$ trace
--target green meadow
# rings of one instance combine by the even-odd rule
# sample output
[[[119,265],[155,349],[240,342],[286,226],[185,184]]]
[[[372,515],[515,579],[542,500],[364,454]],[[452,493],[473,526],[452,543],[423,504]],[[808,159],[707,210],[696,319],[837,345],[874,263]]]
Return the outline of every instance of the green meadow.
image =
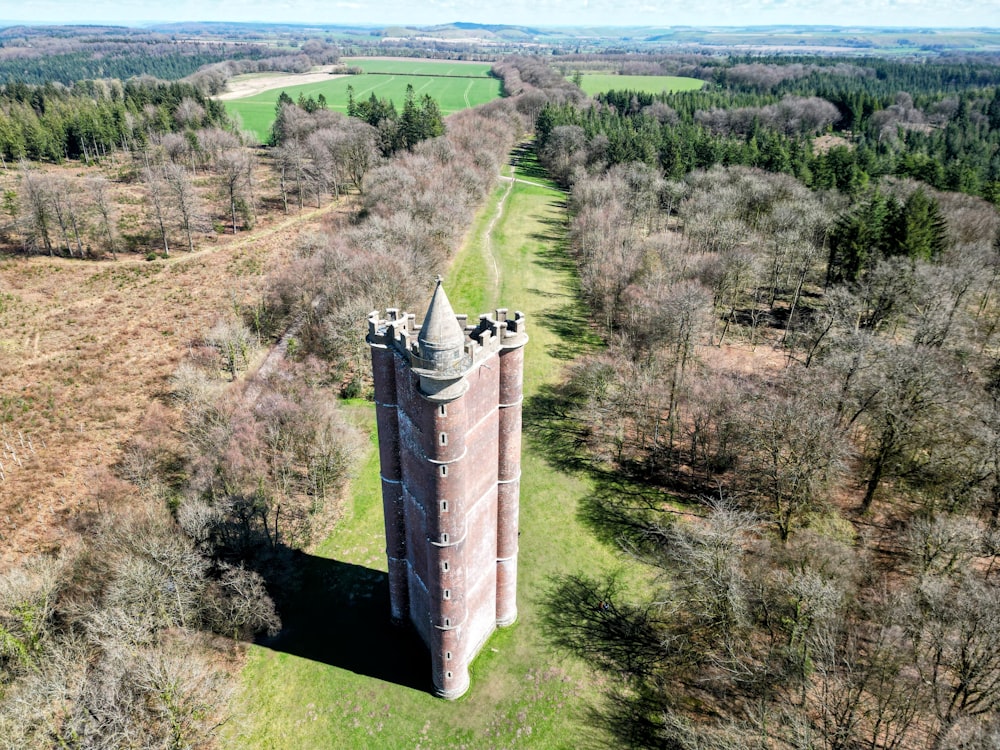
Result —
[[[481,64],[361,59],[344,61],[371,71],[364,74],[331,78],[327,81],[276,88],[244,98],[226,101],[225,106],[230,115],[239,118],[245,129],[254,133],[261,142],[266,142],[275,116],[275,105],[282,90],[295,100],[301,95],[317,99],[320,94],[324,96],[330,109],[346,113],[349,86],[353,87],[356,99],[366,98],[374,93],[377,97],[389,99],[401,110],[405,98],[407,86],[412,85],[417,97],[429,94],[437,101],[444,115],[482,104],[500,96],[500,80],[486,76],[490,64]]]
[[[629,90],[655,94],[666,92],[670,93],[697,90],[704,86],[705,82],[699,79],[673,76],[625,76],[613,74],[588,74],[582,74],[581,89],[590,96],[611,90]]]
[[[523,452],[517,623],[494,634],[473,665],[471,691],[454,703],[432,697],[428,652],[412,633],[389,626],[386,566],[373,406],[359,401],[347,407],[372,437],[335,533],[297,563],[304,583],[297,602],[283,611],[286,634],[273,644],[251,646],[240,690],[233,700],[234,717],[224,729],[224,746],[289,750],[315,748],[576,748],[580,746],[607,746],[611,740],[594,722],[589,711],[602,702],[599,678],[582,662],[551,647],[544,625],[553,575],[581,572],[593,576],[615,569],[633,581],[642,575],[612,543],[599,539],[581,513],[595,489],[591,477],[564,469],[531,426],[547,419],[545,405],[573,355],[596,346],[578,295],[573,265],[564,248],[565,197],[529,164],[517,174],[535,184],[502,182],[480,213],[445,283],[456,310],[474,315],[500,303],[526,312],[528,323],[525,375],[525,439]]]

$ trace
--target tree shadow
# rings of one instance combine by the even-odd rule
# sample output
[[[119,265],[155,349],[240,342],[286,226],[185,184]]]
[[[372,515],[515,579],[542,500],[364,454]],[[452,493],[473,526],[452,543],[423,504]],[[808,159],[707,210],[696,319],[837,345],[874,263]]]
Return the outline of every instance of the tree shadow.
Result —
[[[691,512],[691,502],[697,507],[701,502],[695,499],[715,495],[718,487],[700,476],[669,473],[643,463],[626,462],[613,466],[595,459],[588,450],[588,428],[577,416],[587,396],[571,383],[545,384],[524,402],[522,415],[525,439],[533,452],[560,472],[585,474],[593,483],[593,491],[579,499],[577,515],[581,522],[602,542],[616,546],[625,546],[634,551],[641,551],[648,542],[650,530],[671,524],[674,516]],[[687,506],[687,510],[674,507],[679,502]]]
[[[292,550],[289,556],[297,577],[295,584],[275,593],[283,628],[277,636],[259,641],[260,645],[277,652],[293,655],[424,692],[432,692],[430,654],[413,627],[393,625],[390,620],[388,575],[384,572],[349,563]]]
[[[554,303],[533,317],[533,325],[538,325],[554,333],[558,338],[558,344],[549,352],[550,356],[562,360],[571,360],[600,345],[601,341],[592,327],[587,308],[580,299],[579,289],[572,281],[575,266],[574,262],[564,250],[552,247],[538,253],[538,257],[534,262],[547,269],[563,274],[567,280],[558,292],[533,288],[528,289],[529,293],[541,295]]]
[[[552,466],[560,471],[569,473],[589,470],[592,462],[585,449],[586,431],[573,416],[581,400],[581,395],[573,392],[569,389],[555,384],[543,384],[536,393],[525,400],[522,409],[523,430],[532,451],[541,456]]]
[[[536,157],[533,143],[528,144],[521,144],[514,148],[514,152],[510,158],[509,163],[517,168],[516,176],[526,178],[549,181],[551,179],[546,169],[541,166]]]
[[[545,310],[534,320],[534,324],[553,332],[558,338],[558,343],[548,353],[553,359],[571,361],[593,349],[599,340],[591,328],[589,320],[581,309],[579,304],[574,301],[566,304],[552,307]]]
[[[598,471],[591,469],[591,475],[595,482],[595,491],[580,499],[578,516],[597,538],[608,544],[625,545],[634,550],[640,550],[645,546],[649,529],[671,523],[665,515],[670,513],[666,506],[673,496],[666,493],[663,488],[624,473],[610,470]]]
[[[583,659],[609,678],[604,701],[589,707],[587,714],[588,725],[602,728],[616,738],[622,747],[661,747],[657,737],[657,726],[649,719],[658,715],[657,704],[650,705],[648,683],[654,681],[663,653],[663,637],[655,605],[638,606],[625,600],[620,582],[614,574],[593,578],[578,574],[550,577],[543,604],[542,628],[548,640]]]
[[[540,222],[548,227],[542,231],[530,233],[529,237],[541,244],[532,262],[545,269],[554,271],[563,275],[567,279],[576,279],[576,264],[569,251],[569,245],[566,236],[566,227],[563,221],[544,219]],[[574,286],[571,291],[578,297],[578,289]]]

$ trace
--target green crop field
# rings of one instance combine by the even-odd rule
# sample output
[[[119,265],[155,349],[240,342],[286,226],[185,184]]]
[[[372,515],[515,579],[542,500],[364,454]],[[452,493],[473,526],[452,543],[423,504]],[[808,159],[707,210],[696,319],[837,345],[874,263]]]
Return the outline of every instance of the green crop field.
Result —
[[[405,61],[369,61],[390,66],[410,66],[410,75],[395,74],[390,71],[332,78],[327,81],[272,89],[249,97],[226,101],[225,105],[230,115],[239,117],[245,129],[255,133],[262,142],[266,142],[275,114],[275,107],[279,94],[284,91],[295,100],[301,95],[316,98],[321,94],[326,98],[330,109],[347,113],[347,87],[352,85],[356,99],[366,98],[373,93],[378,97],[389,99],[401,110],[404,101],[407,84],[412,85],[417,96],[429,94],[439,103],[442,113],[446,115],[490,101],[500,96],[500,80],[478,74],[481,69],[488,70],[488,65],[440,64],[409,63]],[[472,71],[467,77],[445,77],[459,75],[452,70],[467,67]],[[418,67],[429,72],[420,75],[412,74]]]
[[[384,73],[407,75],[459,76],[464,77],[488,77],[492,63],[477,62],[399,59],[345,58],[340,61],[349,66],[362,68],[366,73]]]
[[[583,74],[581,86],[584,92],[591,96],[611,90],[630,90],[656,94],[664,92],[681,92],[701,89],[705,84],[703,80],[693,78],[670,76],[626,76],[611,74]]]

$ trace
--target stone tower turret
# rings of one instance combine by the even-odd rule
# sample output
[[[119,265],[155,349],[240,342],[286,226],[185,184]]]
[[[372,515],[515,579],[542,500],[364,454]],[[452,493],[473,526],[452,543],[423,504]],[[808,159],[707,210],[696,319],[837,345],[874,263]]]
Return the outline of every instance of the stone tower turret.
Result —
[[[477,325],[467,325],[465,316],[455,315],[439,278],[422,325],[415,325],[415,316],[390,308],[383,319],[375,312],[370,314],[368,339],[372,355],[388,560],[391,616],[395,622],[410,621],[426,643],[432,656],[432,676],[438,694],[451,699],[469,689],[469,665],[495,627],[512,624],[516,618],[517,537],[520,467],[523,347],[527,340],[522,312],[509,319],[506,308],[480,316]]]

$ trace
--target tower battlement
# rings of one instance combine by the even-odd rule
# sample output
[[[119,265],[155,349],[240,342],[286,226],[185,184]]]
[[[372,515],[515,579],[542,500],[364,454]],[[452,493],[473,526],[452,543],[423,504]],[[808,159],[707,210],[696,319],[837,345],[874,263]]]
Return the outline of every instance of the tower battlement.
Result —
[[[500,308],[469,325],[467,316],[455,314],[439,280],[422,324],[416,325],[416,315],[389,308],[384,316],[371,312],[367,340],[371,346],[388,559],[391,618],[397,622],[411,622],[430,650],[434,685],[440,697],[457,698],[469,688],[469,664],[496,627],[512,624],[516,618],[517,531],[519,506],[523,348],[528,341],[524,314]]]
[[[461,357],[450,363],[448,367],[440,369],[451,374],[464,373],[502,349],[522,346],[527,342],[525,314],[515,310],[513,318],[508,318],[508,308],[497,308],[491,317],[489,313],[480,314],[476,325],[467,325],[468,315],[455,315],[456,322],[460,325],[467,339],[463,343]],[[367,342],[371,345],[390,347],[406,359],[413,369],[435,371],[435,362],[423,358],[418,341],[422,326],[415,322],[416,314],[403,312],[396,308],[387,308],[383,317],[376,311],[369,313]]]

